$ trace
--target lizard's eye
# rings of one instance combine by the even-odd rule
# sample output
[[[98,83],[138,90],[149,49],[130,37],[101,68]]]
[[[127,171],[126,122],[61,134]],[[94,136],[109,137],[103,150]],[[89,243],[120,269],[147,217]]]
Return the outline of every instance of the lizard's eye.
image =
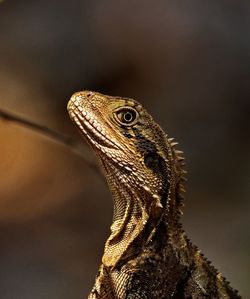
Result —
[[[114,114],[115,118],[120,124],[125,125],[131,125],[135,124],[138,118],[138,113],[135,109],[125,107],[127,108],[122,108],[118,110],[116,110]]]

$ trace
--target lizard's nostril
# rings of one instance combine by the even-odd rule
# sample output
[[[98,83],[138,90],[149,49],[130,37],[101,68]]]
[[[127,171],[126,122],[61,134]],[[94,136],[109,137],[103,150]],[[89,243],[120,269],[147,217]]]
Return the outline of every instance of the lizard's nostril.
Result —
[[[86,97],[90,97],[94,94],[93,93],[92,91],[89,91],[85,92],[85,94]]]

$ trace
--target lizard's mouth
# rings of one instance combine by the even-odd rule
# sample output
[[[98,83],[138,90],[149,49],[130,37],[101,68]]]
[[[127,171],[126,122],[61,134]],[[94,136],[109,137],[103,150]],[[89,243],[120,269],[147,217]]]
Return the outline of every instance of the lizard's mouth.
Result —
[[[74,103],[69,103],[68,109],[70,117],[91,145],[100,149],[103,148],[115,149],[119,149],[119,146],[115,141],[108,138],[107,133],[93,116],[93,114],[89,113],[82,109],[80,110],[76,105],[75,107]]]
[[[69,115],[73,122],[78,128],[86,140],[94,150],[97,155],[103,163],[104,169],[105,169],[111,165],[124,169],[127,172],[131,172],[133,167],[133,162],[128,162],[128,157],[121,145],[114,137],[114,135],[110,136],[112,132],[108,134],[108,131],[105,127],[105,121],[103,121],[104,125],[101,125],[101,123],[98,119],[98,113],[91,110],[93,109],[88,109],[88,103],[86,103],[86,107],[79,103],[76,98],[71,98],[68,104],[68,111]],[[107,163],[110,159],[112,162],[111,164]]]

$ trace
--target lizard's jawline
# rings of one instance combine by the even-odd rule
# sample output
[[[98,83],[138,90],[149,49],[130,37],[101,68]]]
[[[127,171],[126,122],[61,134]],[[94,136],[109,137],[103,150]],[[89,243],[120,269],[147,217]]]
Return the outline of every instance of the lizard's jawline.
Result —
[[[97,125],[94,125],[94,122],[90,120],[87,120],[87,118],[83,116],[83,114],[77,111],[77,113],[76,113],[71,110],[70,115],[73,121],[74,121],[90,143],[92,145],[99,148],[104,147],[111,149],[119,149],[118,145],[113,141],[108,138],[101,131],[101,130],[97,128],[99,127],[97,122],[96,121]]]
[[[75,113],[74,111],[70,110],[70,116],[73,121],[87,140],[91,147],[97,148],[108,158],[106,159],[111,159],[117,166],[122,167],[123,167],[125,171],[127,171],[131,172],[133,167],[134,166],[130,163],[124,163],[122,157],[121,153],[117,154],[115,154],[116,150],[121,150],[115,142],[107,138],[97,127],[98,123],[96,121],[97,125],[97,126],[95,126],[88,120],[79,112]],[[100,160],[104,160],[103,159],[102,155],[98,155]]]

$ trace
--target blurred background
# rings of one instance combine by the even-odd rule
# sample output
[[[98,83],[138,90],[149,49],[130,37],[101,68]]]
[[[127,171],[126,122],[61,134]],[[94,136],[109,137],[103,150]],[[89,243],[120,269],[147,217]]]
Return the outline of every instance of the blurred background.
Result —
[[[250,298],[250,221],[249,178],[250,172],[249,145],[249,82],[250,50],[249,21],[250,2],[225,0],[217,1],[140,1],[88,1],[6,0],[0,2],[0,108],[4,109],[74,137],[81,138],[68,117],[65,107],[69,98],[75,91],[87,89],[109,94],[135,98],[143,103],[168,134],[180,142],[180,149],[185,151],[188,174],[186,205],[183,221],[185,229],[192,240],[245,298]],[[112,217],[112,200],[105,182],[78,157],[67,148],[36,133],[11,123],[0,121],[0,299],[53,299],[86,298],[94,282],[94,278],[101,260],[104,243],[108,235]]]

